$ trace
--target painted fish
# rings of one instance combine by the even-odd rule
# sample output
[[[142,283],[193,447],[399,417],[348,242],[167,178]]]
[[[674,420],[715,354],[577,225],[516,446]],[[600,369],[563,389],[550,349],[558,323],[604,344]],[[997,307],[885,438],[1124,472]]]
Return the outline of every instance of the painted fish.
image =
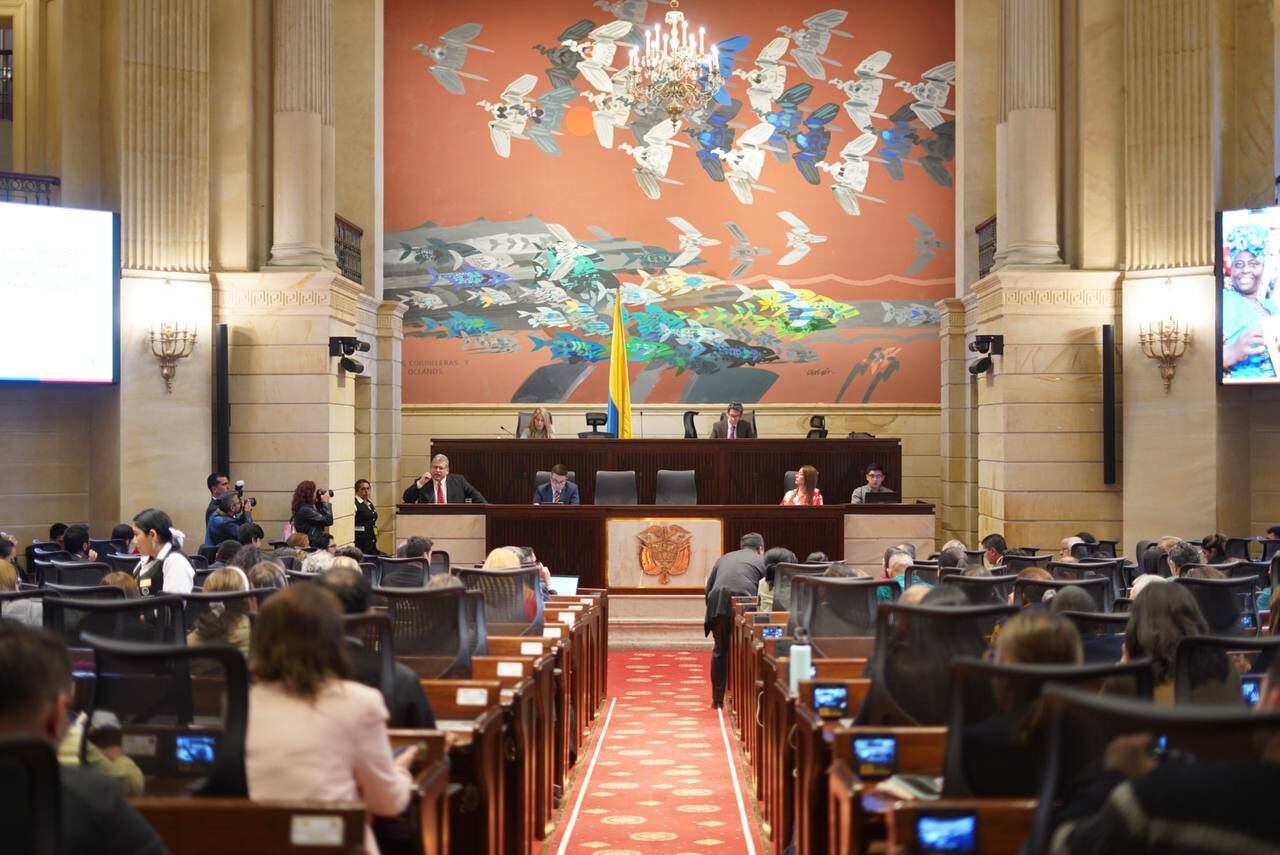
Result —
[[[464,351],[482,353],[508,353],[515,352],[518,346],[518,341],[514,336],[506,335],[482,335],[470,338],[464,346]]]
[[[677,268],[669,268],[663,273],[655,276],[644,271],[638,271],[642,281],[642,285],[668,296],[677,296],[710,288],[723,283],[723,280],[711,276],[687,273]]]
[[[881,301],[884,312],[884,323],[889,324],[895,324],[907,326],[919,326],[940,323],[938,310],[918,303],[903,304]]]
[[[572,333],[556,333],[552,339],[540,339],[529,336],[534,345],[533,353],[545,347],[549,348],[553,358],[567,363],[597,362],[607,358],[607,351],[604,345],[598,342],[585,340]]]
[[[529,325],[536,328],[543,327],[568,327],[568,321],[563,313],[554,309],[540,306],[534,312],[518,310],[518,315],[527,319]]]
[[[647,305],[644,312],[629,312],[624,308],[624,322],[635,320],[637,330],[643,338],[653,341],[665,341],[678,333],[684,326],[684,321],[679,317],[663,310],[655,305]]]
[[[768,348],[756,347],[738,340],[730,339],[712,346],[711,351],[717,356],[726,360],[734,367],[745,365],[754,365],[778,361],[779,357],[776,352]]]
[[[445,308],[445,304],[442,298],[433,293],[412,290],[408,292],[408,296],[402,296],[400,301],[414,308],[426,310],[436,310]]]
[[[445,331],[449,338],[465,338],[494,331],[498,329],[497,325],[488,319],[472,316],[456,311],[451,311],[446,319],[442,321],[424,319],[424,329],[428,331],[439,329]]]
[[[444,272],[434,269],[429,270],[432,278],[428,285],[436,285],[447,284],[457,289],[496,287],[510,281],[511,277],[505,273],[495,270],[479,270],[465,263],[458,271]]]
[[[484,308],[488,308],[492,306],[505,306],[514,304],[515,300],[512,295],[504,291],[493,288],[485,287],[467,298],[473,300],[478,299],[480,303]]]
[[[535,288],[525,288],[521,290],[522,301],[527,303],[560,305],[569,300],[569,296],[563,287],[545,282],[539,282]]]
[[[624,306],[637,305],[646,305],[659,302],[664,302],[667,298],[648,288],[631,283],[623,283],[620,289],[621,298]],[[612,299],[606,301],[611,303]]]

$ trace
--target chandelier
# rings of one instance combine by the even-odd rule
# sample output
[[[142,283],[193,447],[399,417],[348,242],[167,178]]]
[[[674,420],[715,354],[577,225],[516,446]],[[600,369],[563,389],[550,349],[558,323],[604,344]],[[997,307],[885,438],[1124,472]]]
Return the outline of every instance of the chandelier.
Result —
[[[668,115],[674,126],[684,112],[697,110],[706,106],[724,84],[717,48],[713,45],[709,54],[706,50],[704,29],[700,28],[695,36],[690,34],[687,20],[679,9],[679,0],[672,0],[664,21],[669,29],[665,33],[658,24],[645,31],[645,46],[642,54],[632,47],[626,78],[626,93],[636,109],[660,110]]]

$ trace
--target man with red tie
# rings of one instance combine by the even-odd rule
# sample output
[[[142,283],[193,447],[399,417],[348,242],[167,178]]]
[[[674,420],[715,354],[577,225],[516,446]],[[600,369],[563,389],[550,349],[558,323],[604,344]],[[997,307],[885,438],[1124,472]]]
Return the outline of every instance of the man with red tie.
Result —
[[[723,419],[714,425],[711,434],[711,438],[722,439],[748,439],[756,437],[754,425],[751,421],[741,419],[744,411],[742,403],[732,402],[729,406]]]
[[[442,454],[437,454],[431,460],[431,467],[404,492],[402,500],[406,503],[458,504],[469,502],[483,505],[487,500],[463,476],[449,473],[449,460]]]
[[[569,472],[566,466],[562,464],[556,464],[551,468],[550,481],[536,487],[533,504],[580,504],[580,495],[577,485],[568,479]]]

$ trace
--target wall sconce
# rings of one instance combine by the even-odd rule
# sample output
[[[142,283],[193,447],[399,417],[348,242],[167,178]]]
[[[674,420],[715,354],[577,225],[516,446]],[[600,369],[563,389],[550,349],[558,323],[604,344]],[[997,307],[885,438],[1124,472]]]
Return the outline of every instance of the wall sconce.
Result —
[[[1177,360],[1183,356],[1191,339],[1191,331],[1170,314],[1167,318],[1153,323],[1144,323],[1139,325],[1139,340],[1143,354],[1159,363],[1165,394],[1169,392],[1175,372]]]
[[[172,394],[172,381],[176,373],[176,367],[178,360],[186,358],[192,354],[197,336],[194,328],[184,323],[160,322],[153,325],[149,334],[152,353],[160,361],[161,372],[166,384],[166,391]]]

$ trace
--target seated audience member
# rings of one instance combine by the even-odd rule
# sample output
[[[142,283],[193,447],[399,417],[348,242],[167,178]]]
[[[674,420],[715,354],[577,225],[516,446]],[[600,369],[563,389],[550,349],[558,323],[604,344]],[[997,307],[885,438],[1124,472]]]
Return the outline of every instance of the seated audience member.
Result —
[[[1194,597],[1184,586],[1177,584],[1149,585],[1132,603],[1124,635],[1124,661],[1149,657],[1152,661],[1155,685],[1154,700],[1159,703],[1173,703],[1174,660],[1177,643],[1186,637],[1208,634],[1208,625]]]
[[[981,545],[984,551],[983,559],[986,566],[1004,565],[1004,556],[1008,549],[1004,536],[997,534],[991,534],[981,539]]]
[[[913,584],[903,591],[898,603],[902,605],[919,605],[933,588],[930,585],[922,584]]]
[[[99,710],[94,713],[87,741],[81,739],[87,716],[82,711],[70,726],[57,751],[60,766],[82,766],[80,757],[81,745],[85,741],[85,766],[111,778],[119,785],[125,796],[135,798],[144,795],[145,779],[139,765],[122,750],[123,733],[118,717],[107,710]]]
[[[312,545],[317,549],[328,553],[332,555],[336,553],[337,545],[336,539],[328,532],[322,532],[314,538]]]
[[[884,572],[884,578],[897,581],[900,591],[909,586],[906,577],[907,570],[914,561],[910,554],[895,547],[887,557]],[[878,588],[876,594],[879,601],[890,602],[894,599],[890,588]],[[923,581],[919,584],[928,584]]]
[[[917,549],[914,543],[904,542],[894,546],[898,550],[907,553],[914,563],[917,557]]]
[[[1046,752],[1046,720],[1039,698],[1039,686],[1032,692],[1018,684],[995,679],[992,683],[1000,715],[965,727],[963,739],[965,778],[978,796],[997,798],[1033,798],[1040,789]],[[1016,614],[1005,623],[993,643],[995,661],[1000,664],[1019,665],[1080,665],[1084,659],[1081,637],[1070,621],[1055,614],[1041,610]]]
[[[409,538],[397,550],[397,558],[408,558],[421,560],[422,564],[412,564],[398,565],[383,572],[381,587],[420,588],[425,585],[429,574],[430,553],[433,545],[432,541],[425,537],[415,535]]]
[[[1154,574],[1149,573],[1140,575],[1133,580],[1129,593],[1129,598],[1133,600],[1149,585],[1156,583],[1161,583],[1166,581],[1164,577]]]
[[[305,549],[310,547],[310,539],[308,535],[301,533],[295,532],[286,539],[286,544],[289,548],[298,549]]]
[[[1097,612],[1097,607],[1092,596],[1084,589],[1074,585],[1070,585],[1058,590],[1053,598],[1049,602],[1049,611],[1056,615],[1065,611],[1084,612]]]
[[[1061,540],[1056,560],[1059,561],[1074,557],[1072,553],[1072,547],[1085,542],[1078,536],[1069,536]]]
[[[947,541],[942,547],[941,552],[954,547],[958,547],[962,550],[968,549],[967,548],[966,544],[961,540],[953,538]]]
[[[1063,814],[1065,821],[1053,831],[1050,852],[1054,855],[1126,855],[1138,852],[1159,852],[1168,855],[1191,855],[1195,853],[1261,853],[1275,850],[1274,794],[1280,786],[1280,746],[1274,738],[1260,746],[1255,759],[1203,763],[1188,756],[1163,761],[1154,749],[1154,734],[1133,734],[1112,739],[1103,756],[1104,772],[1088,786],[1080,787]],[[1280,707],[1280,657],[1275,657],[1263,680],[1256,711],[1273,715]]]
[[[251,546],[242,546],[229,563],[230,566],[239,567],[246,572],[256,566],[263,561],[268,560],[268,555],[257,547]]]
[[[272,589],[279,590],[286,588],[288,578],[283,566],[273,561],[264,560],[257,563],[247,573],[251,589],[256,590]]]
[[[991,577],[991,574],[988,569],[983,567],[974,566],[972,567],[968,567],[962,571],[962,575],[966,577]]]
[[[564,464],[558,463],[552,466],[549,482],[540,485],[536,488],[533,500],[533,504],[580,504],[580,493],[576,484],[568,480],[568,469]]]
[[[349,556],[340,555],[334,557],[331,566],[330,564],[329,570],[340,568],[353,570],[356,572],[361,572],[360,564],[357,560]]]
[[[429,590],[452,589],[464,588],[463,583],[457,578],[451,575],[442,574],[438,574],[429,579],[425,587]]]
[[[325,550],[321,549],[307,555],[301,564],[300,572],[310,574],[318,574],[323,572],[329,568],[332,564],[334,559],[333,555]]]
[[[64,645],[45,631],[0,620],[0,738],[21,737],[45,740],[54,748],[61,744],[68,728],[74,689],[70,657]],[[85,767],[64,767],[59,770],[59,838],[57,852],[61,855],[161,855],[168,852],[155,832],[127,802],[120,786],[107,776]],[[21,826],[11,809],[4,815],[6,831],[4,851],[23,852],[30,841],[12,837]]]
[[[767,613],[773,610],[775,575],[776,565],[780,563],[795,563],[796,555],[786,548],[776,547],[767,551],[764,556],[765,574],[761,579],[758,586],[759,601],[757,611]]]
[[[871,578],[869,574],[842,561],[836,561],[830,563],[821,575],[826,578]]]
[[[111,540],[124,543],[124,552],[137,554],[132,545],[133,537],[132,525],[125,523],[120,523],[113,527],[110,537]]]
[[[308,538],[308,545],[319,548],[319,538],[333,522],[332,502],[333,490],[317,489],[316,482],[309,480],[303,480],[296,486],[291,502],[291,523],[296,533],[305,534]]]
[[[183,534],[174,528],[168,515],[162,510],[148,508],[136,515],[133,521],[135,544],[144,557],[134,574],[144,596],[161,593],[186,594],[192,591],[194,584],[194,570],[186,556],[182,554]]]
[[[744,410],[743,405],[738,402],[732,402],[728,407],[723,418],[713,426],[710,437],[714,439],[748,439],[757,437],[753,421],[742,419]]]
[[[1079,538],[1081,542],[1089,544],[1097,544],[1098,542],[1097,538],[1091,533],[1087,531],[1080,531],[1075,536]]]
[[[865,470],[865,484],[854,489],[849,502],[857,504],[865,503],[867,494],[871,493],[894,492],[889,488],[884,486],[885,473],[879,463],[870,463]]]
[[[98,561],[98,553],[89,547],[90,533],[87,525],[77,523],[70,525],[64,533],[63,540],[63,547],[72,557],[73,561],[89,562]]]
[[[63,545],[63,538],[65,533],[69,526],[61,522],[56,522],[50,526],[48,540],[57,543],[61,548]]]
[[[543,408],[538,407],[533,410],[529,423],[520,434],[518,438],[547,439],[554,438],[554,429],[551,423],[550,417]]]
[[[125,599],[138,599],[143,595],[136,579],[130,573],[123,571],[116,571],[103,576],[100,582],[101,586],[117,587],[123,591]]]
[[[396,728],[435,728],[435,720],[416,673],[398,661],[394,666],[393,695],[389,716],[389,726]],[[347,615],[367,614],[370,608],[371,584],[358,567],[339,566],[337,562],[325,572],[318,582],[337,597]],[[345,640],[355,679],[367,686],[381,688],[381,667],[379,654],[366,649],[358,639],[348,636]]]
[[[1209,627],[1209,634],[1220,635],[1229,634],[1236,629],[1240,618],[1241,604],[1235,592],[1225,588],[1194,588],[1193,594]],[[1188,579],[1222,580],[1227,577],[1214,567],[1198,566],[1182,569],[1180,575]]]
[[[811,506],[824,504],[821,493],[817,488],[818,474],[816,468],[810,465],[804,465],[799,468],[796,477],[795,488],[786,492],[780,504],[785,505],[804,505]]]
[[[187,646],[194,646],[216,642],[228,643],[236,647],[247,657],[250,652],[251,624],[249,614],[255,601],[251,599],[237,599],[222,603],[214,604],[196,619],[194,627],[187,635]],[[212,572],[205,580],[204,593],[240,592],[248,590],[248,580],[238,568],[225,567]],[[219,672],[220,668],[213,663],[200,663],[213,672]]]
[[[826,553],[821,551],[817,551],[809,553],[805,560],[806,563],[825,563],[830,561],[830,560]]]
[[[235,492],[228,492],[217,498],[215,511],[208,519],[203,546],[212,547],[228,539],[238,540],[241,526],[253,523],[250,510]]]
[[[353,559],[358,566],[361,561],[365,560],[366,554],[359,547],[352,545],[349,545],[338,548],[334,555],[335,559],[342,557],[347,557]]]
[[[431,460],[430,468],[405,490],[402,498],[405,503],[461,504],[466,503],[484,504],[486,500],[482,494],[461,475],[449,473],[449,459],[444,454],[437,454]]]
[[[1265,534],[1265,540],[1280,540],[1280,525],[1275,525],[1267,528]]]
[[[523,560],[523,553],[526,548],[509,546],[496,548],[487,555],[482,569],[506,570],[537,565],[540,569],[540,578],[545,586],[546,568],[536,563],[536,559],[528,563]],[[542,584],[538,589],[526,588],[524,592],[524,617],[532,622],[538,614],[538,598],[544,597]],[[427,587],[452,587],[441,582],[433,586],[429,578]]]
[[[948,546],[942,550],[938,557],[938,566],[940,571],[948,569],[955,569],[962,570],[967,567],[968,557],[965,552],[963,546]]]
[[[1043,568],[1032,566],[1023,569],[1016,574],[1016,579],[1035,581],[1049,581],[1053,579],[1052,575]],[[1022,602],[1017,604],[1025,608],[1033,605],[1037,606],[1041,603],[1040,598],[1044,592],[1036,589],[1024,590],[1022,596]],[[1014,593],[1012,590],[1009,595],[1009,604],[1014,604]]]
[[[1171,576],[1179,576],[1183,568],[1189,565],[1205,563],[1205,556],[1198,546],[1180,540],[1167,549],[1168,561]]]
[[[256,523],[249,522],[240,526],[237,537],[238,542],[242,545],[260,547],[263,540],[265,540],[265,533],[261,526]]]
[[[216,552],[214,561],[209,568],[214,569],[227,566],[232,562],[241,549],[241,541],[229,539],[219,544]]]
[[[1206,563],[1212,564],[1225,563],[1229,560],[1226,553],[1226,536],[1220,533],[1215,533],[1203,538],[1200,545]]]
[[[409,803],[413,783],[408,771],[417,755],[415,746],[393,758],[387,732],[388,711],[380,691],[353,681],[343,628],[341,603],[323,585],[305,584],[286,588],[270,597],[259,612],[251,660],[252,683],[244,760],[250,798],[259,801],[363,802],[370,813],[382,816],[397,816]],[[378,847],[368,824],[364,836],[365,851],[378,855]]]
[[[41,627],[43,623],[43,610],[42,601],[38,598],[28,598],[5,602],[0,602],[0,617],[15,622],[34,627]],[[0,561],[0,593],[17,591],[20,584],[16,567],[8,561]]]

